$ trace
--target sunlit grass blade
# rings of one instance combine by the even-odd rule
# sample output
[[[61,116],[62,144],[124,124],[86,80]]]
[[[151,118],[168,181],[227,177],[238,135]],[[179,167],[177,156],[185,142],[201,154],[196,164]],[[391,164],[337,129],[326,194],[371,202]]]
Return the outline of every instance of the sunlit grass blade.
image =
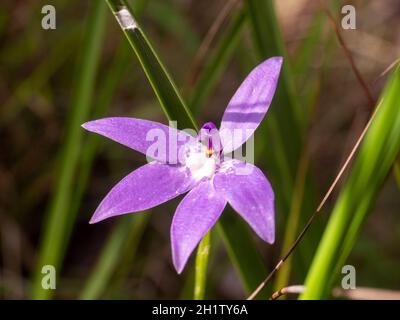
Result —
[[[362,223],[376,198],[382,184],[390,170],[400,150],[400,115],[398,111],[400,86],[400,71],[398,67],[385,88],[380,101],[377,112],[352,167],[348,177],[336,203],[306,279],[306,290],[301,299],[319,299],[328,296],[333,280],[338,276],[337,271],[346,260],[353,246]]]
[[[69,211],[72,199],[72,194],[74,190],[74,179],[81,149],[81,143],[83,132],[80,125],[85,121],[89,112],[95,81],[106,19],[106,7],[104,3],[96,0],[90,8],[90,13],[84,45],[82,51],[82,60],[80,61],[74,96],[71,106],[71,112],[64,143],[60,151],[60,156],[57,179],[54,193],[52,197],[44,228],[34,279],[32,291],[32,297],[36,299],[43,299],[50,298],[54,291],[43,289],[41,283],[43,274],[41,273],[43,265],[53,265],[59,273],[61,269],[61,263],[75,217],[71,215]]]
[[[144,33],[135,20],[130,9],[125,1],[117,0],[106,0],[112,11],[117,18],[121,16],[121,10],[126,15],[122,27],[127,38],[135,52],[153,88],[167,118],[170,120],[176,120],[179,128],[190,128],[197,129],[198,126],[191,113],[184,103],[171,78],[157,56],[154,49],[151,46]],[[230,225],[223,223],[218,224],[225,234],[225,238],[228,245],[228,250],[230,257],[233,261],[240,261],[242,264],[234,264],[238,267],[243,267],[243,263],[250,257],[260,256],[242,221],[237,220],[237,223]],[[252,272],[253,273],[238,271],[242,274],[246,286],[254,283],[254,274],[260,274],[265,271],[259,269]],[[239,234],[241,249],[236,251],[234,243]],[[252,268],[256,270],[260,264],[255,264]],[[239,219],[237,216],[232,219]],[[235,248],[235,250],[231,250],[230,248]]]
[[[198,113],[201,106],[203,106],[216,84],[222,73],[226,68],[239,43],[240,37],[244,28],[246,18],[242,9],[231,20],[229,25],[222,35],[220,40],[216,48],[212,50],[210,58],[207,61],[201,73],[199,78],[189,96],[189,106],[193,113]]]

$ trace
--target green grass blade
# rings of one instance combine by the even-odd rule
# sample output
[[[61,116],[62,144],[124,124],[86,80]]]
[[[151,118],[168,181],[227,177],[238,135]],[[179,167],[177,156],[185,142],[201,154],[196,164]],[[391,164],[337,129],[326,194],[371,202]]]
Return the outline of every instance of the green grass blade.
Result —
[[[333,281],[331,280],[337,276],[334,272],[338,269],[337,261],[344,263],[350,252],[362,223],[370,209],[386,176],[389,172],[400,150],[400,115],[398,111],[400,86],[400,69],[397,68],[387,85],[382,95],[380,106],[351,169],[349,175],[336,203],[306,279],[305,283],[307,290],[300,298],[305,299],[319,299],[327,296]]]
[[[181,97],[172,79],[161,62],[152,46],[142,30],[135,20],[136,27],[130,28],[122,28],[131,46],[135,52],[148,79],[168,119],[172,119],[177,122],[178,127],[183,129],[188,128],[198,129],[195,121],[188,108]],[[124,1],[118,0],[106,0],[115,16],[118,17],[118,13],[122,10],[127,10],[124,12],[130,12],[132,19],[134,19],[128,5]]]
[[[70,234],[72,223],[75,217],[69,214],[69,210],[72,198],[72,193],[74,189],[73,183],[75,172],[79,159],[79,154],[81,147],[81,143],[83,132],[80,126],[86,119],[88,114],[95,82],[95,78],[97,70],[106,19],[106,6],[101,1],[95,1],[91,7],[86,37],[82,51],[82,59],[80,62],[75,94],[72,104],[71,117],[68,126],[67,135],[60,154],[60,158],[59,173],[57,177],[55,191],[50,206],[44,229],[44,235],[41,241],[39,256],[36,269],[32,291],[32,297],[35,299],[43,299],[50,298],[54,291],[52,290],[44,290],[41,285],[42,275],[41,270],[44,265],[53,265],[59,273],[65,249]]]
[[[154,49],[152,48],[143,31],[137,24],[134,28],[124,29],[124,32],[136,54],[151,84],[162,107],[164,112],[169,120],[176,120],[179,128],[192,128],[197,129],[197,125],[190,111],[186,106],[171,78],[157,56]],[[224,234],[225,241],[228,245],[228,251],[231,259],[235,262],[240,261],[234,264],[238,267],[244,267],[246,261],[252,261],[256,260],[259,254],[253,243],[243,222],[237,217],[233,217],[234,224],[218,223],[220,229]],[[121,9],[128,10],[131,14],[133,19],[132,12],[124,1],[118,0],[106,0],[115,16]],[[263,274],[264,270],[259,269],[251,272],[238,271],[243,276],[245,287],[255,284],[255,278],[254,274],[258,275]],[[252,268],[257,269],[260,264],[255,264]],[[261,282],[262,275],[256,279]],[[237,241],[239,234],[241,241]],[[242,247],[237,249],[237,245]]]
[[[200,300],[204,299],[206,283],[207,268],[209,256],[210,246],[211,248],[210,242],[210,238],[211,234],[209,231],[203,238],[199,245],[196,256],[195,267],[195,272],[194,295],[194,300]]]

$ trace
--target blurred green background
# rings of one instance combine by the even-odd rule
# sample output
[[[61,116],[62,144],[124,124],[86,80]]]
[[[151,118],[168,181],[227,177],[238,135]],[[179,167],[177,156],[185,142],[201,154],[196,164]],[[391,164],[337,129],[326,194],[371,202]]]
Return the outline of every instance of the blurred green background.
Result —
[[[112,219],[93,225],[87,224],[98,203],[114,184],[145,161],[142,155],[112,142],[86,133],[79,125],[87,120],[108,116],[131,116],[167,123],[166,118],[140,63],[104,0],[71,1],[20,1],[2,0],[0,11],[0,299],[29,299],[33,298],[84,299],[107,298],[116,299],[193,298],[194,254],[182,275],[176,275],[172,265],[168,229],[179,198],[146,212]],[[267,0],[134,0],[129,2],[136,18],[199,124],[208,121],[218,122],[230,98],[246,75],[256,64],[272,55],[284,55],[284,67],[273,103],[255,139],[256,164],[264,171],[274,187],[277,207],[277,240],[273,246],[263,243],[229,210],[223,214],[222,222],[211,235],[211,252],[206,279],[206,298],[242,299],[246,297],[267,274],[304,225],[329,187],[371,114],[371,104],[360,85],[325,10],[330,9],[340,28],[342,1],[320,1],[292,0],[273,1]],[[339,30],[375,101],[384,95],[386,99],[376,124],[356,160],[289,262],[291,268],[281,271],[264,293],[264,298],[285,285],[308,283],[313,286],[314,273],[326,272],[322,297],[336,298],[331,289],[340,285],[341,274],[335,263],[355,265],[358,287],[400,290],[400,196],[400,170],[397,166],[400,134],[399,111],[400,92],[399,77],[394,64],[400,53],[400,0],[374,1],[350,1],[356,9],[356,30]],[[343,219],[330,219],[330,228],[340,230],[326,264],[320,265],[324,254],[314,255],[323,238],[332,239],[324,231],[332,212]],[[48,291],[40,288],[43,264],[53,264],[57,271],[57,289]],[[43,30],[41,8],[47,4],[56,7],[56,30]],[[367,298],[380,297],[377,291]]]

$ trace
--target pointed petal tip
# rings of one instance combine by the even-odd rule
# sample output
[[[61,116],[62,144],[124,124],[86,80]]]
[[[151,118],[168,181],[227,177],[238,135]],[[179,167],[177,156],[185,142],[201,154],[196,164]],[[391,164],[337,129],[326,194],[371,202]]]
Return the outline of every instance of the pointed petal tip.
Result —
[[[174,267],[174,268],[178,275],[180,275],[182,272],[186,264],[186,262],[182,263],[182,261],[177,255],[176,251],[172,246],[172,263]]]
[[[279,76],[279,73],[283,63],[283,57],[281,56],[275,56],[266,60],[265,62],[275,67]]]
[[[253,229],[254,231],[257,235],[260,238],[265,242],[271,245],[273,245],[275,241],[275,235],[273,234],[263,232],[265,233],[263,233],[260,231],[259,230],[257,231]]]
[[[82,124],[81,125],[82,128],[88,131],[90,131],[90,121],[88,122],[86,122]]]
[[[105,219],[99,218],[99,216],[95,213],[91,218],[89,221],[89,224],[94,224],[99,222]]]
[[[91,218],[89,221],[89,225],[90,223],[91,225],[96,223],[99,222],[95,219]]]
[[[184,264],[183,266],[177,266],[174,262],[174,267],[178,275],[180,275],[182,272],[184,268]]]
[[[263,237],[263,240],[269,244],[272,245],[275,243],[275,237],[274,235],[270,236],[272,235],[268,235],[267,237]]]

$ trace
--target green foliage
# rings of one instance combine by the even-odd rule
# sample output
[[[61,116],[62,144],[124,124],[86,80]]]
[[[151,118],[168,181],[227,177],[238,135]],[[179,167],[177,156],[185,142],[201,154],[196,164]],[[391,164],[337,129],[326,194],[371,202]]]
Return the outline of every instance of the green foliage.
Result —
[[[361,226],[372,206],[382,183],[389,172],[400,150],[400,115],[398,111],[400,86],[400,70],[398,67],[388,82],[381,98],[376,115],[366,135],[359,152],[351,168],[349,175],[336,203],[306,279],[306,290],[301,299],[320,299],[328,296],[333,283],[340,273],[340,268],[345,262],[355,242]]]

